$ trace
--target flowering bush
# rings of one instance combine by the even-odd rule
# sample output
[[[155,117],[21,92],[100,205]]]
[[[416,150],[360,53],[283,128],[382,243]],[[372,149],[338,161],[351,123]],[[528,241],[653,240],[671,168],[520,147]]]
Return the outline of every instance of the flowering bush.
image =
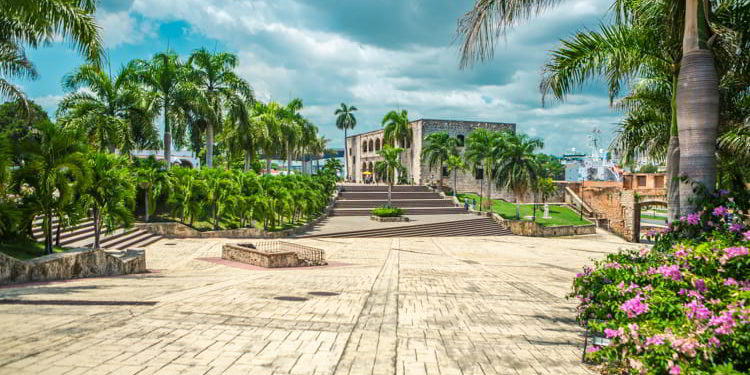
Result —
[[[603,374],[738,374],[750,371],[750,257],[750,233],[745,223],[746,201],[723,191],[712,195],[701,194],[699,212],[684,218],[656,237],[656,242],[652,249],[620,251],[594,263],[594,267],[586,267],[575,279],[571,296],[580,299],[577,320],[592,331],[610,339],[609,346],[588,348],[586,357],[600,364]]]

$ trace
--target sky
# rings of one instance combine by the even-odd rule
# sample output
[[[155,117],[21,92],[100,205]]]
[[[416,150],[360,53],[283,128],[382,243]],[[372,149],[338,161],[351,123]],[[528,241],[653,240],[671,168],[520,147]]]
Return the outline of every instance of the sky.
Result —
[[[285,103],[293,98],[301,98],[305,105],[303,114],[315,123],[333,147],[343,147],[343,132],[336,128],[333,112],[342,102],[358,107],[356,133],[378,129],[385,114],[392,109],[407,109],[411,120],[423,118],[515,122],[519,131],[545,140],[544,152],[558,155],[570,149],[589,150],[587,136],[596,128],[601,130],[600,145],[607,145],[621,115],[611,109],[604,85],[593,82],[561,102],[542,103],[539,89],[541,68],[563,39],[578,31],[596,28],[607,19],[610,0],[569,0],[551,11],[516,27],[497,43],[494,59],[460,70],[455,26],[458,18],[472,7],[474,0],[102,0],[96,13],[113,72],[133,58],[148,58],[157,52],[170,48],[185,58],[197,48],[236,53],[240,61],[238,73],[251,84],[259,100]],[[41,75],[38,80],[18,82],[30,97],[52,114],[66,93],[61,86],[62,77],[84,61],[66,42],[26,51]]]

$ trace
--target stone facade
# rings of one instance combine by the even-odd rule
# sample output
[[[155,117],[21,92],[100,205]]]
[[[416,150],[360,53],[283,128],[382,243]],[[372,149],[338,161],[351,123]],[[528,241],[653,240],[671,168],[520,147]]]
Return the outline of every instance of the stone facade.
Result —
[[[517,126],[512,123],[482,122],[446,120],[421,119],[410,122],[412,128],[413,140],[405,145],[405,150],[402,156],[402,162],[406,168],[407,180],[415,184],[424,185],[438,182],[441,172],[436,168],[430,168],[427,164],[422,162],[421,154],[423,142],[428,135],[439,132],[445,132],[459,140],[459,152],[463,153],[465,149],[465,144],[469,134],[476,129],[483,128],[495,131],[508,131],[515,132]],[[346,139],[346,146],[349,152],[348,169],[348,177],[357,182],[365,182],[366,170],[374,174],[375,163],[381,159],[377,153],[383,146],[384,136],[383,129],[351,136]],[[487,189],[486,180],[480,180],[470,171],[465,171],[457,174],[457,189],[461,192],[479,192]],[[512,200],[512,194],[502,191],[496,191],[493,185],[493,198]],[[443,185],[453,188],[453,174],[444,177]],[[480,182],[484,182],[484,186],[480,186]]]
[[[61,253],[44,256],[27,261],[22,261],[0,253],[0,285],[30,282],[39,282],[91,277],[120,275],[146,272],[145,251],[133,249],[122,251],[95,249],[78,249]]]

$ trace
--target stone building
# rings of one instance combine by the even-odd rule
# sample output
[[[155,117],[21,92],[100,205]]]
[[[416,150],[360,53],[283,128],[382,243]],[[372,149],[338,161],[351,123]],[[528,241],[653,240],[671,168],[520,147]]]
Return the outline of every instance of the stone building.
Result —
[[[440,177],[438,168],[431,169],[421,158],[423,140],[430,134],[440,132],[446,132],[457,139],[459,152],[463,153],[468,135],[475,129],[484,128],[495,131],[508,131],[515,132],[517,124],[509,123],[465,121],[450,120],[421,119],[409,122],[412,129],[412,140],[406,143],[401,161],[406,168],[407,181],[414,184],[424,185],[438,181]],[[377,152],[381,150],[384,144],[384,130],[381,129],[347,137],[345,146],[348,150],[347,173],[348,177],[357,182],[364,182],[367,171],[374,174],[375,163],[382,159]],[[480,167],[475,173],[471,171],[459,172],[457,178],[458,191],[463,192],[480,192],[480,185],[485,176]],[[453,188],[453,176],[444,172],[444,185]],[[496,192],[493,185],[493,197],[509,199],[508,194],[503,192]],[[488,188],[485,181],[484,189]]]

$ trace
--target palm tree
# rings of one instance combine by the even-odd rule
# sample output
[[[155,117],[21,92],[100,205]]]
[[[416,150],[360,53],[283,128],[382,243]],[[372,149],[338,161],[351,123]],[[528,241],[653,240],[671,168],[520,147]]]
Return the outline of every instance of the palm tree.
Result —
[[[304,123],[304,119],[299,112],[303,107],[302,99],[295,98],[284,107],[281,113],[281,128],[283,136],[284,146],[286,153],[286,158],[288,166],[288,173],[291,174],[292,164],[292,160],[294,156],[294,152],[301,140],[302,136],[302,124]]]
[[[543,147],[543,142],[539,139],[535,138],[531,138],[524,134],[514,134],[506,137],[504,148],[497,168],[496,181],[497,186],[503,188],[513,191],[516,202],[516,216],[520,221],[520,200],[531,190],[536,190],[538,185],[539,173],[540,168],[534,151]]]
[[[258,142],[267,162],[266,173],[270,175],[271,169],[271,159],[280,151],[281,145],[282,131],[281,122],[282,108],[277,102],[271,102],[266,105],[257,102],[253,112],[253,119],[260,124]]]
[[[78,51],[89,61],[95,64],[99,64],[103,49],[98,27],[93,16],[96,8],[96,0],[0,0],[0,76],[0,96],[25,102],[25,96],[22,90],[2,77],[35,79],[37,75],[33,65],[26,57],[22,45],[29,45],[32,49],[49,43],[54,39],[62,37],[70,40]]]
[[[135,186],[127,168],[127,159],[107,153],[94,153],[89,156],[88,167],[91,173],[91,183],[85,191],[86,196],[91,199],[94,224],[94,241],[93,248],[100,248],[100,237],[103,227],[107,227],[107,233],[122,225],[126,228],[132,224],[133,218],[132,212],[135,201]]]
[[[336,127],[341,130],[343,129],[345,134],[344,150],[345,162],[345,168],[346,174],[345,178],[348,177],[348,148],[346,144],[347,130],[354,129],[357,124],[357,121],[353,113],[358,110],[356,106],[348,106],[344,103],[341,103],[339,108],[335,110],[334,115],[337,116],[336,123]]]
[[[220,218],[233,207],[230,197],[236,195],[239,190],[239,186],[236,180],[232,177],[231,172],[223,169],[206,168],[200,171],[200,175],[203,180],[205,185],[206,198],[205,205],[209,208],[214,230],[220,230]]]
[[[492,200],[491,189],[495,171],[499,160],[501,159],[508,133],[503,131],[499,132],[494,132],[487,129],[477,129],[469,134],[467,141],[467,145],[464,156],[470,165],[476,166],[481,165],[483,168],[484,177],[488,182],[488,199],[490,210],[492,210]],[[482,207],[482,197],[480,191],[480,212]],[[484,185],[482,180],[480,186]]]
[[[400,155],[404,150],[401,148],[393,147],[387,144],[384,148],[377,152],[383,159],[383,160],[376,162],[375,169],[374,167],[376,173],[384,178],[388,185],[388,197],[387,202],[388,206],[391,206],[392,187],[395,182],[396,176],[399,171],[403,171],[404,168],[400,161]]]
[[[257,120],[255,110],[262,109],[262,104],[256,105],[257,104],[249,101],[246,105],[233,107],[229,113],[226,121],[227,127],[225,137],[227,144],[228,151],[236,151],[244,153],[244,172],[248,172],[252,163],[255,159],[258,146],[258,141],[263,135],[263,128],[261,123]]]
[[[239,62],[236,55],[224,52],[218,53],[212,53],[203,48],[193,51],[186,64],[191,68],[190,79],[200,92],[206,105],[202,107],[202,115],[206,120],[206,164],[210,169],[213,165],[214,131],[219,131],[223,121],[223,115],[225,108],[244,107],[246,103],[254,101],[253,92],[249,84],[234,72]]]
[[[430,134],[425,138],[422,150],[422,158],[426,159],[428,165],[431,170],[438,166],[439,176],[439,188],[442,189],[443,185],[443,164],[452,156],[457,155],[457,139],[452,137],[446,132],[439,132]]]
[[[133,128],[131,121],[135,123],[144,112],[140,111],[146,99],[138,86],[133,84],[131,78],[135,71],[135,65],[124,66],[117,75],[113,77],[93,65],[82,65],[63,79],[63,87],[70,92],[60,103],[56,116],[63,125],[81,129],[85,132],[90,140],[100,152],[106,150],[113,153],[116,147],[127,152],[132,148]],[[153,127],[153,111],[146,121]],[[87,88],[86,92],[78,90],[82,88]]]
[[[189,71],[174,52],[168,51],[155,54],[150,61],[137,60],[133,63],[138,71],[133,76],[149,90],[154,97],[154,105],[161,110],[164,121],[164,157],[168,170],[171,166],[171,159],[172,137],[171,119],[178,117],[181,105],[197,98],[197,90],[188,79]]]
[[[453,195],[457,197],[457,175],[458,171],[462,171],[467,168],[466,164],[460,155],[456,154],[451,154],[445,162],[445,167],[447,168],[448,172],[453,174]]]
[[[75,196],[76,192],[81,191],[87,183],[86,162],[84,154],[85,146],[79,141],[76,134],[49,122],[38,123],[34,131],[34,137],[25,139],[20,148],[22,162],[20,168],[17,172],[17,178],[20,184],[26,184],[30,187],[29,191],[22,193],[23,197],[22,205],[33,215],[42,215],[46,254],[52,254],[52,221],[54,212],[59,208],[64,206]]]
[[[680,148],[680,174],[706,186],[710,190],[714,189],[716,178],[715,148],[719,115],[718,77],[713,55],[709,49],[713,31],[707,21],[712,9],[710,0],[669,0],[651,8],[654,14],[668,12],[673,15],[670,20],[679,26],[680,18],[685,17],[682,32],[682,52],[675,99]],[[509,0],[476,0],[474,8],[459,20],[458,33],[462,39],[461,54],[461,66],[465,67],[477,60],[485,60],[492,56],[496,37],[514,25],[562,2],[558,0],[513,1]],[[695,194],[689,184],[680,184],[680,212],[689,213],[695,210],[691,202]],[[624,0],[617,0],[613,8],[619,10],[628,9]]]
[[[201,195],[196,187],[200,184],[197,178],[197,170],[190,168],[177,167],[172,169],[168,175],[170,180],[171,190],[167,201],[172,208],[172,215],[180,218],[180,222],[184,224],[186,217],[191,219],[196,216],[200,209],[199,204],[199,200],[194,197]]]
[[[412,141],[412,129],[409,124],[408,113],[406,110],[397,111],[393,110],[385,115],[381,123],[384,128],[384,142],[388,143],[394,147],[398,147],[405,148],[407,144]],[[395,178],[398,182],[402,170],[398,170]],[[399,154],[399,162],[401,161],[401,157]]]
[[[141,161],[139,166],[135,170],[135,179],[138,186],[144,193],[144,203],[145,207],[144,214],[144,221],[149,222],[149,217],[156,209],[156,204],[161,193],[165,190],[170,191],[170,179],[163,162],[157,161],[155,158],[151,157]]]

